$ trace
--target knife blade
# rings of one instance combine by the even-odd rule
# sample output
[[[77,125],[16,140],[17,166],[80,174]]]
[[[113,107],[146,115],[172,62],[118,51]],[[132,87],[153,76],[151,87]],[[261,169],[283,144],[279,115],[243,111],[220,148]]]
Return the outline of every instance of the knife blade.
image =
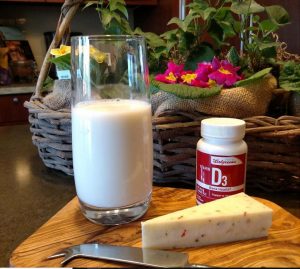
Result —
[[[84,258],[88,258],[108,260],[113,261],[120,262],[137,265],[160,268],[170,268],[175,267],[180,268],[185,267],[208,268],[211,266],[196,264],[190,264],[188,260],[188,254],[179,252],[162,250],[158,250],[143,248],[123,246],[118,246],[103,244],[82,244],[80,245],[72,246],[47,258],[51,259],[63,256],[65,257],[61,264],[64,265],[72,259],[79,257]]]

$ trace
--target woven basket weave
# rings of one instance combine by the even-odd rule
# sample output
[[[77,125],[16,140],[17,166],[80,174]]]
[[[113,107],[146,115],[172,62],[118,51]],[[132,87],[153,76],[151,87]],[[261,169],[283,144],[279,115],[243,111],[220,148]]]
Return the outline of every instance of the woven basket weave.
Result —
[[[256,116],[254,117],[244,118],[246,125],[246,133],[245,140],[248,145],[247,178],[247,185],[269,191],[293,190],[300,191],[300,117],[288,116],[282,116],[276,119],[268,116]],[[190,185],[195,185],[196,144],[200,138],[200,128],[201,120],[208,117],[195,113],[190,113],[175,111],[169,111],[159,117],[153,118],[154,150],[154,181],[160,183],[181,182]]]
[[[277,118],[262,116],[254,117],[244,118],[247,126],[245,139],[249,147],[247,173],[247,184],[268,191],[292,190],[300,191],[300,117],[284,116]],[[29,121],[31,128],[33,144],[37,146],[40,156],[46,166],[73,176],[71,130],[71,109],[64,109],[55,111],[48,108],[43,102],[41,90],[48,73],[50,65],[49,60],[51,49],[57,47],[67,32],[69,25],[79,6],[84,1],[78,0],[69,0],[64,3],[55,36],[45,57],[37,83],[35,92],[30,101],[23,104],[29,110]],[[195,112],[166,111],[161,115],[153,117],[154,155],[154,182],[162,183],[179,182],[190,185],[195,185],[195,154],[196,144],[200,137],[200,124],[202,119],[208,117]]]
[[[59,170],[69,175],[73,175],[72,155],[71,134],[71,114],[70,109],[64,109],[55,111],[47,107],[43,102],[43,94],[42,92],[43,84],[47,77],[50,69],[50,61],[49,63],[51,49],[59,47],[60,44],[65,42],[69,36],[70,28],[70,24],[77,11],[84,0],[65,0],[65,1],[61,9],[61,13],[57,25],[55,35],[48,49],[43,62],[34,93],[29,102],[25,102],[24,106],[28,108],[29,114],[30,131],[32,132],[32,136],[33,144],[37,146],[41,158],[47,167]]]

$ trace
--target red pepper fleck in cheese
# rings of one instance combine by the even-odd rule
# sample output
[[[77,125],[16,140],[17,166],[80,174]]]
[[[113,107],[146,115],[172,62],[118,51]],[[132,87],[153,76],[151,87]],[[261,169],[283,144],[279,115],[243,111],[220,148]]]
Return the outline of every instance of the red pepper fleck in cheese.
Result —
[[[213,244],[229,242],[264,237],[268,235],[268,230],[272,223],[272,209],[268,207],[251,197],[242,192],[237,194],[229,196],[203,204],[175,212],[151,219],[141,223],[142,227],[142,246],[148,248],[154,248],[167,249],[174,248],[195,247]]]

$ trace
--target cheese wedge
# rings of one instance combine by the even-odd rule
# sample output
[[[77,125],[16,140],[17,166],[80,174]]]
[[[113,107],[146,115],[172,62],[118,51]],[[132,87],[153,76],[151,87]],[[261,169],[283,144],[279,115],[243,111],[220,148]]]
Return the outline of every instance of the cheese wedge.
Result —
[[[178,211],[148,220],[141,223],[142,229],[142,243],[143,247],[148,248],[171,249],[176,248],[195,247],[213,244],[264,237],[268,235],[268,230],[272,223],[272,209],[268,207],[242,192],[237,194],[233,195],[200,205]]]

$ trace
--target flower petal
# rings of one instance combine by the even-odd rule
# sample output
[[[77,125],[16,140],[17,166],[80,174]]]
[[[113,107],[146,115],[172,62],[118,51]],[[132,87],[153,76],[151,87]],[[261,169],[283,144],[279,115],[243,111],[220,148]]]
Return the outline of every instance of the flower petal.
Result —
[[[50,54],[57,57],[65,55],[71,53],[71,46],[61,45],[60,44],[60,48],[52,49],[50,50]]]
[[[175,64],[175,63],[171,61],[169,62],[168,63],[168,67],[165,73],[165,74],[169,74],[171,72],[177,77],[179,77],[182,72],[183,72],[184,66],[183,64],[179,65]]]
[[[168,75],[163,74],[159,74],[155,76],[155,80],[166,83],[172,84],[177,82],[177,79],[171,71]]]
[[[212,66],[212,64],[211,63],[203,62],[201,63],[199,63],[197,69],[196,68],[195,73],[197,73],[197,78],[203,81],[207,81],[206,82],[209,80],[208,75],[213,71]]]
[[[102,63],[104,62],[106,58],[106,54],[101,51],[97,49],[91,45],[89,51],[90,49],[90,54],[98,63]]]

